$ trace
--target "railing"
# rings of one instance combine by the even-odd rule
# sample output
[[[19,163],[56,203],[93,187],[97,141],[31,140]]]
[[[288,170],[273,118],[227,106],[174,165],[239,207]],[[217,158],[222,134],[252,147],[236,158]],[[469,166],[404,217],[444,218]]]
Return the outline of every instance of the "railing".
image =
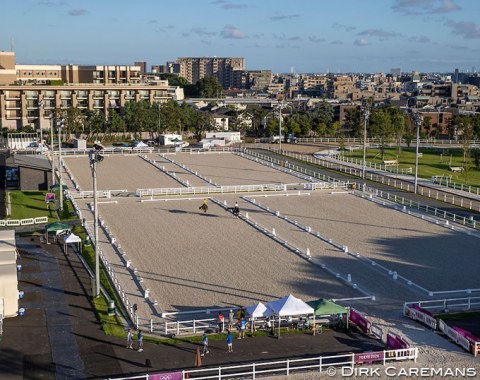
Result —
[[[350,376],[356,372],[354,370],[356,366],[362,366],[365,364],[373,364],[378,363],[384,366],[388,363],[409,360],[417,361],[418,355],[418,348],[405,348],[407,349],[387,350],[374,352],[345,354],[328,356],[321,356],[310,358],[299,358],[283,360],[274,360],[262,362],[198,369],[174,371],[167,373],[154,373],[131,377],[116,378],[116,380],[138,379],[161,378],[190,379],[204,380],[211,379],[219,379],[254,378],[265,376],[287,376],[308,371],[325,372],[330,376],[341,375]]]
[[[318,165],[326,168],[330,170],[339,171],[353,176],[362,177],[362,168],[349,166],[345,164],[334,162],[320,158],[298,153],[275,149],[268,146],[261,146],[260,149],[265,149],[309,164]],[[464,208],[480,212],[480,201],[464,197],[460,195],[449,192],[431,188],[418,183],[418,194],[427,197]],[[387,175],[367,171],[365,174],[365,179],[410,192],[414,192],[414,184],[409,181],[391,177]]]
[[[364,190],[373,194],[378,197],[418,210],[430,215],[444,219],[448,222],[449,221],[457,223],[476,229],[480,229],[480,224],[478,223],[471,217],[460,216],[454,213],[449,212],[438,208],[426,205],[420,203],[404,197],[374,188],[366,187]]]
[[[430,311],[433,313],[447,312],[454,311],[460,312],[461,311],[468,311],[473,310],[480,309],[480,297],[466,297],[462,298],[443,299],[437,300],[426,300],[422,301],[406,302],[403,307],[410,307],[415,304],[422,308]]]
[[[48,223],[48,217],[44,216],[45,217],[40,217],[23,219],[17,220],[19,219],[14,219],[0,220],[0,227],[7,227],[22,226],[38,224],[43,224]]]
[[[326,137],[322,138],[297,138],[297,143],[354,143],[363,144],[364,140],[363,138],[331,138]],[[455,140],[431,139],[419,139],[419,144],[424,145],[464,145],[466,142]],[[367,138],[366,141],[367,144],[374,143],[381,144],[381,140],[377,138]],[[480,145],[480,140],[467,140],[466,143],[471,146]],[[416,143],[416,139],[412,139],[409,146],[414,146]],[[259,138],[260,139],[255,139],[255,143],[261,143],[263,139]],[[402,139],[401,144],[407,145],[406,139]],[[394,146],[398,145],[396,143],[388,144],[389,145]]]
[[[129,191],[126,189],[120,189],[118,190],[97,190],[96,194],[98,198],[110,198],[117,195],[126,193]],[[77,192],[67,191],[67,196],[71,199],[78,199],[93,198],[94,196],[94,192],[92,191],[81,191]]]
[[[451,177],[437,176],[432,176],[432,182],[439,184],[439,185],[447,187],[477,195],[480,195],[480,188],[475,186],[467,185],[460,183],[453,182],[451,181]]]

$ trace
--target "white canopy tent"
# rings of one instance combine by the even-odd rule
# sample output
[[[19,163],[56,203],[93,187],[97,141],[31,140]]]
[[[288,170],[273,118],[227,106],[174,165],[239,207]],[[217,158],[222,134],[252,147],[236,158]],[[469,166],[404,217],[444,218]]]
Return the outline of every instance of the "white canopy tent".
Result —
[[[1,230],[0,233],[0,241],[6,241],[11,242],[12,240],[15,244],[15,231],[13,230]]]
[[[258,318],[268,317],[272,315],[272,311],[268,308],[261,302],[258,303],[253,305],[246,308],[246,311],[248,315],[250,315],[251,319],[250,328],[253,333],[254,327],[254,321],[257,317]]]
[[[4,298],[4,317],[12,317],[18,315],[18,303],[19,295],[17,283],[17,267],[15,263],[0,265],[0,298]]]
[[[280,337],[280,324],[282,316],[288,316],[309,315],[314,314],[314,309],[302,300],[297,298],[290,294],[290,295],[281,299],[269,302],[266,306],[272,311],[272,313],[278,316],[278,326],[279,330],[278,333],[278,337]]]
[[[82,241],[82,239],[78,236],[73,233],[72,233],[64,238],[64,246],[65,254],[68,255],[67,248],[68,250],[68,244],[73,244],[77,243],[77,246],[80,253]]]

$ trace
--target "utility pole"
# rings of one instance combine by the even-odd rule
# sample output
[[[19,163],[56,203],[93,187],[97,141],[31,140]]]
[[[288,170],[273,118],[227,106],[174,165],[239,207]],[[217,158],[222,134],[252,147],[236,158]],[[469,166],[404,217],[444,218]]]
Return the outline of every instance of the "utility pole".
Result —
[[[96,163],[103,161],[103,156],[99,153],[103,148],[103,146],[99,144],[94,144],[93,149],[89,151],[90,164],[92,172],[93,184],[94,206],[94,240],[95,262],[95,282],[94,299],[100,295],[100,261],[99,257],[98,236],[98,211],[97,192],[96,169]]]
[[[52,186],[55,185],[56,180],[55,179],[55,167],[54,158],[55,160],[54,153],[54,113],[53,111],[50,115],[51,144],[51,148],[52,168]]]
[[[413,116],[416,126],[416,144],[415,163],[414,184],[414,194],[417,194],[418,186],[418,167],[419,145],[419,132],[420,128],[423,118],[421,114],[419,113],[414,113]]]
[[[369,117],[369,110],[365,104],[364,106],[364,122],[363,143],[363,152],[362,173],[362,179],[365,180],[366,178],[366,154],[367,134],[367,125]]]
[[[61,133],[62,127],[63,129],[65,125],[65,121],[66,120],[62,119],[57,123],[58,130],[59,148],[59,175],[60,195],[60,211],[63,211],[63,194],[62,173],[62,157],[61,152],[62,154],[61,148],[62,144],[61,137]]]

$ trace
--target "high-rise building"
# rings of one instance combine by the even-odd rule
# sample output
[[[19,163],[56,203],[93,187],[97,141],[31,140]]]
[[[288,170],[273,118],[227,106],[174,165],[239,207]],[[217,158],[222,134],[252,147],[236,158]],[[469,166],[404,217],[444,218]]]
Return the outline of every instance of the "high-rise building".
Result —
[[[245,62],[244,58],[229,58],[207,57],[196,58],[192,57],[183,57],[177,59],[176,63],[179,64],[179,75],[187,79],[191,83],[195,83],[199,80],[205,77],[216,77],[224,89],[226,89],[234,87],[235,79],[235,71],[240,70],[245,70]]]
[[[134,65],[140,67],[140,72],[141,74],[145,74],[147,71],[147,63],[144,61],[140,61],[138,62],[134,62]]]

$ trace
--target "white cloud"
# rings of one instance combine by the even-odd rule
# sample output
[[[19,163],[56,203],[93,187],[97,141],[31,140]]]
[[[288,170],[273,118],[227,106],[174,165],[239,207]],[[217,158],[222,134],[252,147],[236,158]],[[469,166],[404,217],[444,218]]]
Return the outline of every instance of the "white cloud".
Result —
[[[232,25],[226,25],[222,31],[219,33],[226,39],[242,39],[246,38],[246,35],[239,29]]]
[[[454,0],[396,0],[392,8],[395,11],[407,15],[419,15],[437,13],[446,13],[456,11],[462,8],[456,4]]]
[[[468,39],[476,39],[480,38],[480,26],[472,22],[457,22],[450,20],[445,24],[452,28],[454,33],[462,36]]]
[[[357,39],[354,41],[354,45],[359,46],[366,46],[370,45],[370,42],[368,40],[361,38],[363,39]]]

